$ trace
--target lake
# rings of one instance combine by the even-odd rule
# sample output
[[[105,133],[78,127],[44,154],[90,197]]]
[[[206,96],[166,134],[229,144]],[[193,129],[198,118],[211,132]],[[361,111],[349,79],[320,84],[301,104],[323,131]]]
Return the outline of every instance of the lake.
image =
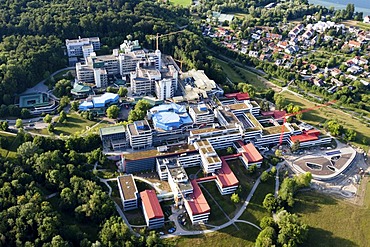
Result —
[[[324,6],[328,8],[330,7],[334,7],[337,9],[341,9],[346,8],[346,5],[350,3],[353,3],[355,6],[355,12],[363,12],[364,14],[364,16],[369,15],[370,15],[370,1],[368,0],[309,0],[309,3],[313,4],[320,5]]]

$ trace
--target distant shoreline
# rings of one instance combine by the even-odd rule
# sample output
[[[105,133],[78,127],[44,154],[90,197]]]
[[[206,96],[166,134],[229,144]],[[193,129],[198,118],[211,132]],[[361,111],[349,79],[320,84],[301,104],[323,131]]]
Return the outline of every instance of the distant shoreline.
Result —
[[[346,8],[346,4],[344,4],[334,3],[330,1],[320,0],[309,0],[310,5],[311,4],[320,5],[324,6],[328,8],[333,7],[336,9],[344,9]],[[365,8],[356,6],[356,3],[354,3],[355,5],[355,12],[363,12],[364,16],[369,15],[370,15],[370,8]]]

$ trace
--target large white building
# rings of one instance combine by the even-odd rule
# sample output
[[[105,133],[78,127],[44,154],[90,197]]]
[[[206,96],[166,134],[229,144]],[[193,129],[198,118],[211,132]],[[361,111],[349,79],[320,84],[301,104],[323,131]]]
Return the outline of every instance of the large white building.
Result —
[[[134,123],[127,125],[127,132],[129,140],[130,146],[134,149],[138,149],[150,147],[152,146],[152,130],[147,120],[142,120],[140,121],[135,121]]]
[[[201,158],[201,162],[203,169],[206,173],[212,173],[221,168],[222,164],[221,160],[217,154],[213,147],[208,141],[209,140],[202,140],[194,143],[195,148],[199,151]]]
[[[81,57],[88,53],[89,52],[91,52],[91,47],[93,51],[101,50],[100,49],[100,39],[97,37],[83,38],[79,37],[78,39],[74,39],[72,40],[66,39],[65,42],[67,50],[67,53],[68,57]]]
[[[214,119],[215,117],[213,113],[209,108],[209,106],[204,103],[197,104],[199,105],[189,107],[189,114],[192,118],[195,124],[210,124],[214,122]]]

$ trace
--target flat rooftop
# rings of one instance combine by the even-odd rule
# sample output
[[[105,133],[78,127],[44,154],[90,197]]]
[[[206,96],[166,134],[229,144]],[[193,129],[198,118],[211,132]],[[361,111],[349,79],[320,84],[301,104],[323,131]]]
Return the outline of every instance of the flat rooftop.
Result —
[[[135,136],[140,135],[140,134],[151,130],[151,128],[147,120],[141,120],[139,121],[135,121],[134,123],[130,124],[127,125],[130,132],[132,136]]]
[[[175,183],[176,183],[181,191],[188,191],[193,189],[193,188],[190,182],[187,174],[183,167],[184,166],[177,166],[175,167],[168,167],[168,170]]]
[[[123,133],[125,132],[125,129],[123,125],[118,125],[116,126],[100,128],[100,133],[103,137],[105,135],[109,135]]]
[[[136,195],[138,191],[132,175],[123,175],[125,176],[120,176],[116,179],[118,179],[118,184],[122,190],[123,194],[125,200],[130,200],[138,198],[136,196]]]
[[[124,154],[125,159],[128,160],[137,160],[149,158],[154,158],[159,157],[172,155],[176,154],[180,154],[188,152],[192,152],[196,151],[195,147],[192,145],[187,144],[183,144],[183,145],[169,147],[169,148],[167,152],[158,152],[157,149],[154,149],[136,152],[131,153],[127,154]]]

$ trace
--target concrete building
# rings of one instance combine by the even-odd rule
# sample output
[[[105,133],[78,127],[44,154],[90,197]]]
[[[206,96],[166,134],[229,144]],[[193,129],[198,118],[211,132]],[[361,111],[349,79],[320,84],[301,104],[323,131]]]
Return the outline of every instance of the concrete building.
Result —
[[[210,96],[215,95],[223,95],[223,90],[216,84],[214,80],[209,79],[205,74],[203,70],[193,70],[187,71],[186,73],[182,73],[180,79],[181,77],[180,87],[183,93],[182,100],[185,101],[192,101],[201,100]],[[180,99],[175,99],[178,100]]]
[[[175,167],[180,166],[184,168],[195,167],[199,167],[201,161],[200,157],[199,152],[195,151],[190,151],[182,154],[168,157],[164,158],[157,158],[156,161],[156,169],[160,179],[165,181],[168,180],[169,174],[169,167]]]
[[[104,69],[95,69],[93,70],[94,74],[94,78],[95,84],[97,88],[106,87],[108,86],[108,74],[106,70]]]
[[[189,113],[193,120],[195,124],[210,124],[214,122],[214,119],[215,117],[212,111],[209,106],[204,103],[197,104],[199,105],[189,107]]]
[[[210,214],[210,208],[199,186],[195,180],[192,180],[191,183],[193,187],[193,192],[185,201],[185,207],[188,214],[192,223],[192,224],[203,223],[207,222]]]
[[[107,148],[111,148],[114,150],[119,150],[123,148],[127,148],[128,146],[128,141],[127,139],[125,127],[121,125],[120,125],[115,126],[102,128],[101,127],[99,131],[100,133],[100,137],[102,141],[103,145],[103,147]]]
[[[155,66],[151,65],[140,65],[138,64],[137,68],[136,66],[136,71],[130,73],[130,77],[131,89],[133,94],[141,95],[145,95],[152,94],[155,90],[155,82],[161,80],[161,74],[160,72]]]
[[[127,125],[127,132],[129,140],[130,146],[134,149],[140,149],[150,147],[152,146],[152,130],[147,120],[142,120],[140,121],[135,121],[134,123]]]
[[[88,44],[90,45],[86,45],[82,46],[82,50],[83,56],[86,62],[87,57],[88,57],[94,52],[94,48],[92,44]]]
[[[174,96],[174,92],[172,86],[172,80],[170,79],[162,79],[164,80],[156,81],[155,84],[155,93],[158,99],[163,100],[171,98]]]
[[[137,204],[138,198],[138,191],[132,175],[125,175],[117,178],[119,191],[124,211],[132,210],[137,208],[138,206],[138,202]]]
[[[164,226],[164,215],[157,197],[155,191],[153,190],[147,190],[140,192],[140,195],[142,203],[142,207],[147,226],[149,229],[153,229],[160,228]]]
[[[209,140],[202,140],[194,143],[195,148],[199,151],[201,159],[201,164],[203,168],[203,170],[207,173],[213,173],[217,170],[221,168],[222,163],[221,160],[212,146],[208,141]]]
[[[170,186],[171,190],[174,194],[174,197],[181,198],[183,194],[186,198],[186,196],[192,193],[193,193],[193,188],[190,182],[187,174],[183,167],[178,163],[177,164],[177,159],[172,159],[173,163],[169,162],[167,165],[168,173],[168,182]]]
[[[88,46],[92,46],[94,52],[95,51],[100,50],[100,39],[97,37],[83,38],[79,37],[78,39],[74,39],[72,40],[66,39],[65,42],[67,50],[67,53],[68,57],[80,57],[84,56],[83,46]],[[90,47],[84,49],[87,53],[87,50],[91,48]]]

